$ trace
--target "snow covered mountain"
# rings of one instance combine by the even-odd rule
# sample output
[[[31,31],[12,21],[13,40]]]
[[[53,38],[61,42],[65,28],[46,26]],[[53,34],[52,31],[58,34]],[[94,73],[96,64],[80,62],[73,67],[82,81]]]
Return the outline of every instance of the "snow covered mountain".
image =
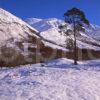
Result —
[[[78,61],[78,65],[73,65],[73,60],[71,60],[73,57],[73,52],[67,49],[66,46],[66,38],[65,34],[61,32],[58,28],[59,25],[65,23],[61,20],[55,19],[56,18],[50,19],[45,19],[47,20],[33,18],[27,20],[30,25],[29,25],[20,19],[16,17],[10,13],[0,8],[0,99],[3,100],[99,100],[100,98],[100,64],[100,60],[80,61]],[[96,57],[100,59],[100,41],[96,38],[92,37],[89,35],[91,32],[89,27],[86,31],[89,33],[83,33],[81,32],[77,38],[78,48],[80,52],[81,50],[82,56],[78,59],[81,60],[86,59],[92,59],[88,57],[88,53],[90,54],[89,56]],[[99,30],[99,27],[95,26],[91,26],[93,30],[94,28]],[[79,58],[81,54],[79,52],[78,56]],[[70,24],[69,26],[69,30],[71,28]],[[72,34],[70,37],[73,38]],[[14,66],[18,66],[16,67],[14,69]],[[38,64],[33,64],[33,63],[37,63]],[[99,32],[98,30],[98,34],[99,36]],[[71,59],[66,59],[69,58]]]
[[[38,38],[40,37],[35,34],[39,32],[38,31],[20,19],[10,13],[6,11],[1,8],[0,9],[0,64],[1,66],[5,64],[5,62],[10,64],[14,63],[16,61],[17,64],[23,64],[27,61],[24,60],[26,59],[25,56],[27,56],[29,53],[27,49],[28,49],[28,48],[27,44],[28,46],[29,44],[32,46],[33,44],[34,48],[37,44],[34,41],[31,45],[30,43],[32,43],[28,41],[30,40],[31,42],[30,38],[31,36],[34,40],[40,39]]]
[[[63,51],[67,51],[66,48],[60,46],[50,42],[42,38],[38,33],[40,32],[36,30],[36,29],[32,27],[28,24],[21,20],[21,19],[6,11],[1,8],[0,9],[0,66],[5,65],[7,62],[7,65],[14,66],[20,64],[26,64],[27,62],[30,63],[35,63],[42,60],[41,55],[46,56],[46,57],[51,56],[51,52],[52,54],[53,50],[54,50],[58,51],[57,50],[61,52],[63,49]],[[38,57],[41,60],[37,60]],[[36,22],[38,21],[37,19]],[[48,49],[47,51],[45,50]],[[55,56],[54,58],[56,58]]]
[[[30,18],[26,20],[27,23],[31,25],[31,26],[35,28],[39,31],[40,31],[40,35],[44,38],[57,44],[62,46],[66,46],[66,37],[64,33],[61,33],[59,28],[57,27],[60,25],[66,24],[63,22],[65,21],[56,18],[44,19]],[[89,49],[100,50],[100,42],[96,39],[99,39],[100,30],[99,26],[93,25],[89,26],[91,27],[87,27],[85,28],[86,32],[84,33],[85,32],[81,32],[79,36],[77,38],[77,44],[79,48],[83,48],[87,49],[85,48]],[[70,25],[68,23],[68,29],[72,29]],[[73,38],[72,34],[70,37]]]
[[[73,52],[69,50],[66,46],[66,37],[64,33],[61,33],[58,27],[59,25],[64,24],[66,24],[61,20],[59,20],[55,18],[47,19],[46,20],[33,18],[31,20],[31,18],[26,21],[30,24],[28,24],[12,14],[0,8],[0,66],[7,65],[14,66],[29,63],[34,63],[46,61],[52,59],[60,58],[62,57],[66,57],[72,59],[73,57]],[[77,41],[79,49],[83,52],[82,49],[85,48],[85,55],[81,56],[84,57],[81,59],[89,59],[91,58],[87,57],[87,50],[95,50],[91,52],[97,56],[95,57],[99,58],[98,53],[99,50],[100,52],[100,42],[87,35],[83,33],[77,37],[78,39]],[[68,25],[68,28],[71,29],[71,27],[72,26]],[[73,38],[72,34],[71,37],[72,38]],[[69,40],[69,37],[68,38]]]

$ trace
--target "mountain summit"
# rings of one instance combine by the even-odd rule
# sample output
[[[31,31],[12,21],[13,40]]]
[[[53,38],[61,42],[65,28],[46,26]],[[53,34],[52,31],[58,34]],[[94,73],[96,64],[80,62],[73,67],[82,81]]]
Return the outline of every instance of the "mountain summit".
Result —
[[[48,30],[52,28],[58,28],[59,25],[64,24],[64,21],[56,18],[42,19],[33,18],[29,18],[25,21],[28,23],[39,31],[42,32]]]

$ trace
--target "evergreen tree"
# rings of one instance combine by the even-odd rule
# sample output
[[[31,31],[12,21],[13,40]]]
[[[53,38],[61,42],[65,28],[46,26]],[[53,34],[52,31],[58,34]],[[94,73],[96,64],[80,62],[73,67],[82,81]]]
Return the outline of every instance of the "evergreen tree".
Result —
[[[79,31],[83,31],[84,30],[83,26],[85,25],[89,25],[89,21],[87,20],[85,15],[84,12],[77,8],[73,8],[64,13],[65,22],[71,24],[73,28],[74,40],[74,50],[73,48],[74,52],[74,64],[77,65],[77,59],[78,61],[77,54],[77,34]],[[62,28],[64,27],[59,26]]]

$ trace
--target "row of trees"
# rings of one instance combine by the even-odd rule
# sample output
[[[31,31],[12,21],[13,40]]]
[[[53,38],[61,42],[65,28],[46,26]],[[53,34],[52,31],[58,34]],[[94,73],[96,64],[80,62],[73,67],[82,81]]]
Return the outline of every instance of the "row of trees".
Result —
[[[73,39],[69,39],[69,40],[67,44],[68,45],[72,45],[73,46],[72,50],[73,48],[74,56],[74,64],[77,65],[77,35],[79,32],[80,31],[84,30],[83,27],[85,25],[89,25],[89,22],[86,17],[84,13],[84,12],[77,8],[73,8],[64,13],[65,23],[68,24],[68,22],[71,26],[72,24],[73,31],[72,29],[73,33],[74,41]],[[63,25],[59,26],[59,28],[65,32],[65,33],[67,37],[68,32],[67,27],[67,25],[65,25],[61,26]]]

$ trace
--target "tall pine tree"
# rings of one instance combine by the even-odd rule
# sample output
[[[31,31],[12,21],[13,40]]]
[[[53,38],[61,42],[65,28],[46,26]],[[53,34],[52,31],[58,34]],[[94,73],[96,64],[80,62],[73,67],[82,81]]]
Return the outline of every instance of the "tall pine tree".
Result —
[[[73,8],[64,13],[65,22],[71,24],[73,26],[74,40],[74,64],[77,65],[77,59],[78,61],[77,54],[77,32],[81,31],[82,30],[84,25],[89,25],[89,21],[87,20],[85,15],[84,12],[77,8]]]

